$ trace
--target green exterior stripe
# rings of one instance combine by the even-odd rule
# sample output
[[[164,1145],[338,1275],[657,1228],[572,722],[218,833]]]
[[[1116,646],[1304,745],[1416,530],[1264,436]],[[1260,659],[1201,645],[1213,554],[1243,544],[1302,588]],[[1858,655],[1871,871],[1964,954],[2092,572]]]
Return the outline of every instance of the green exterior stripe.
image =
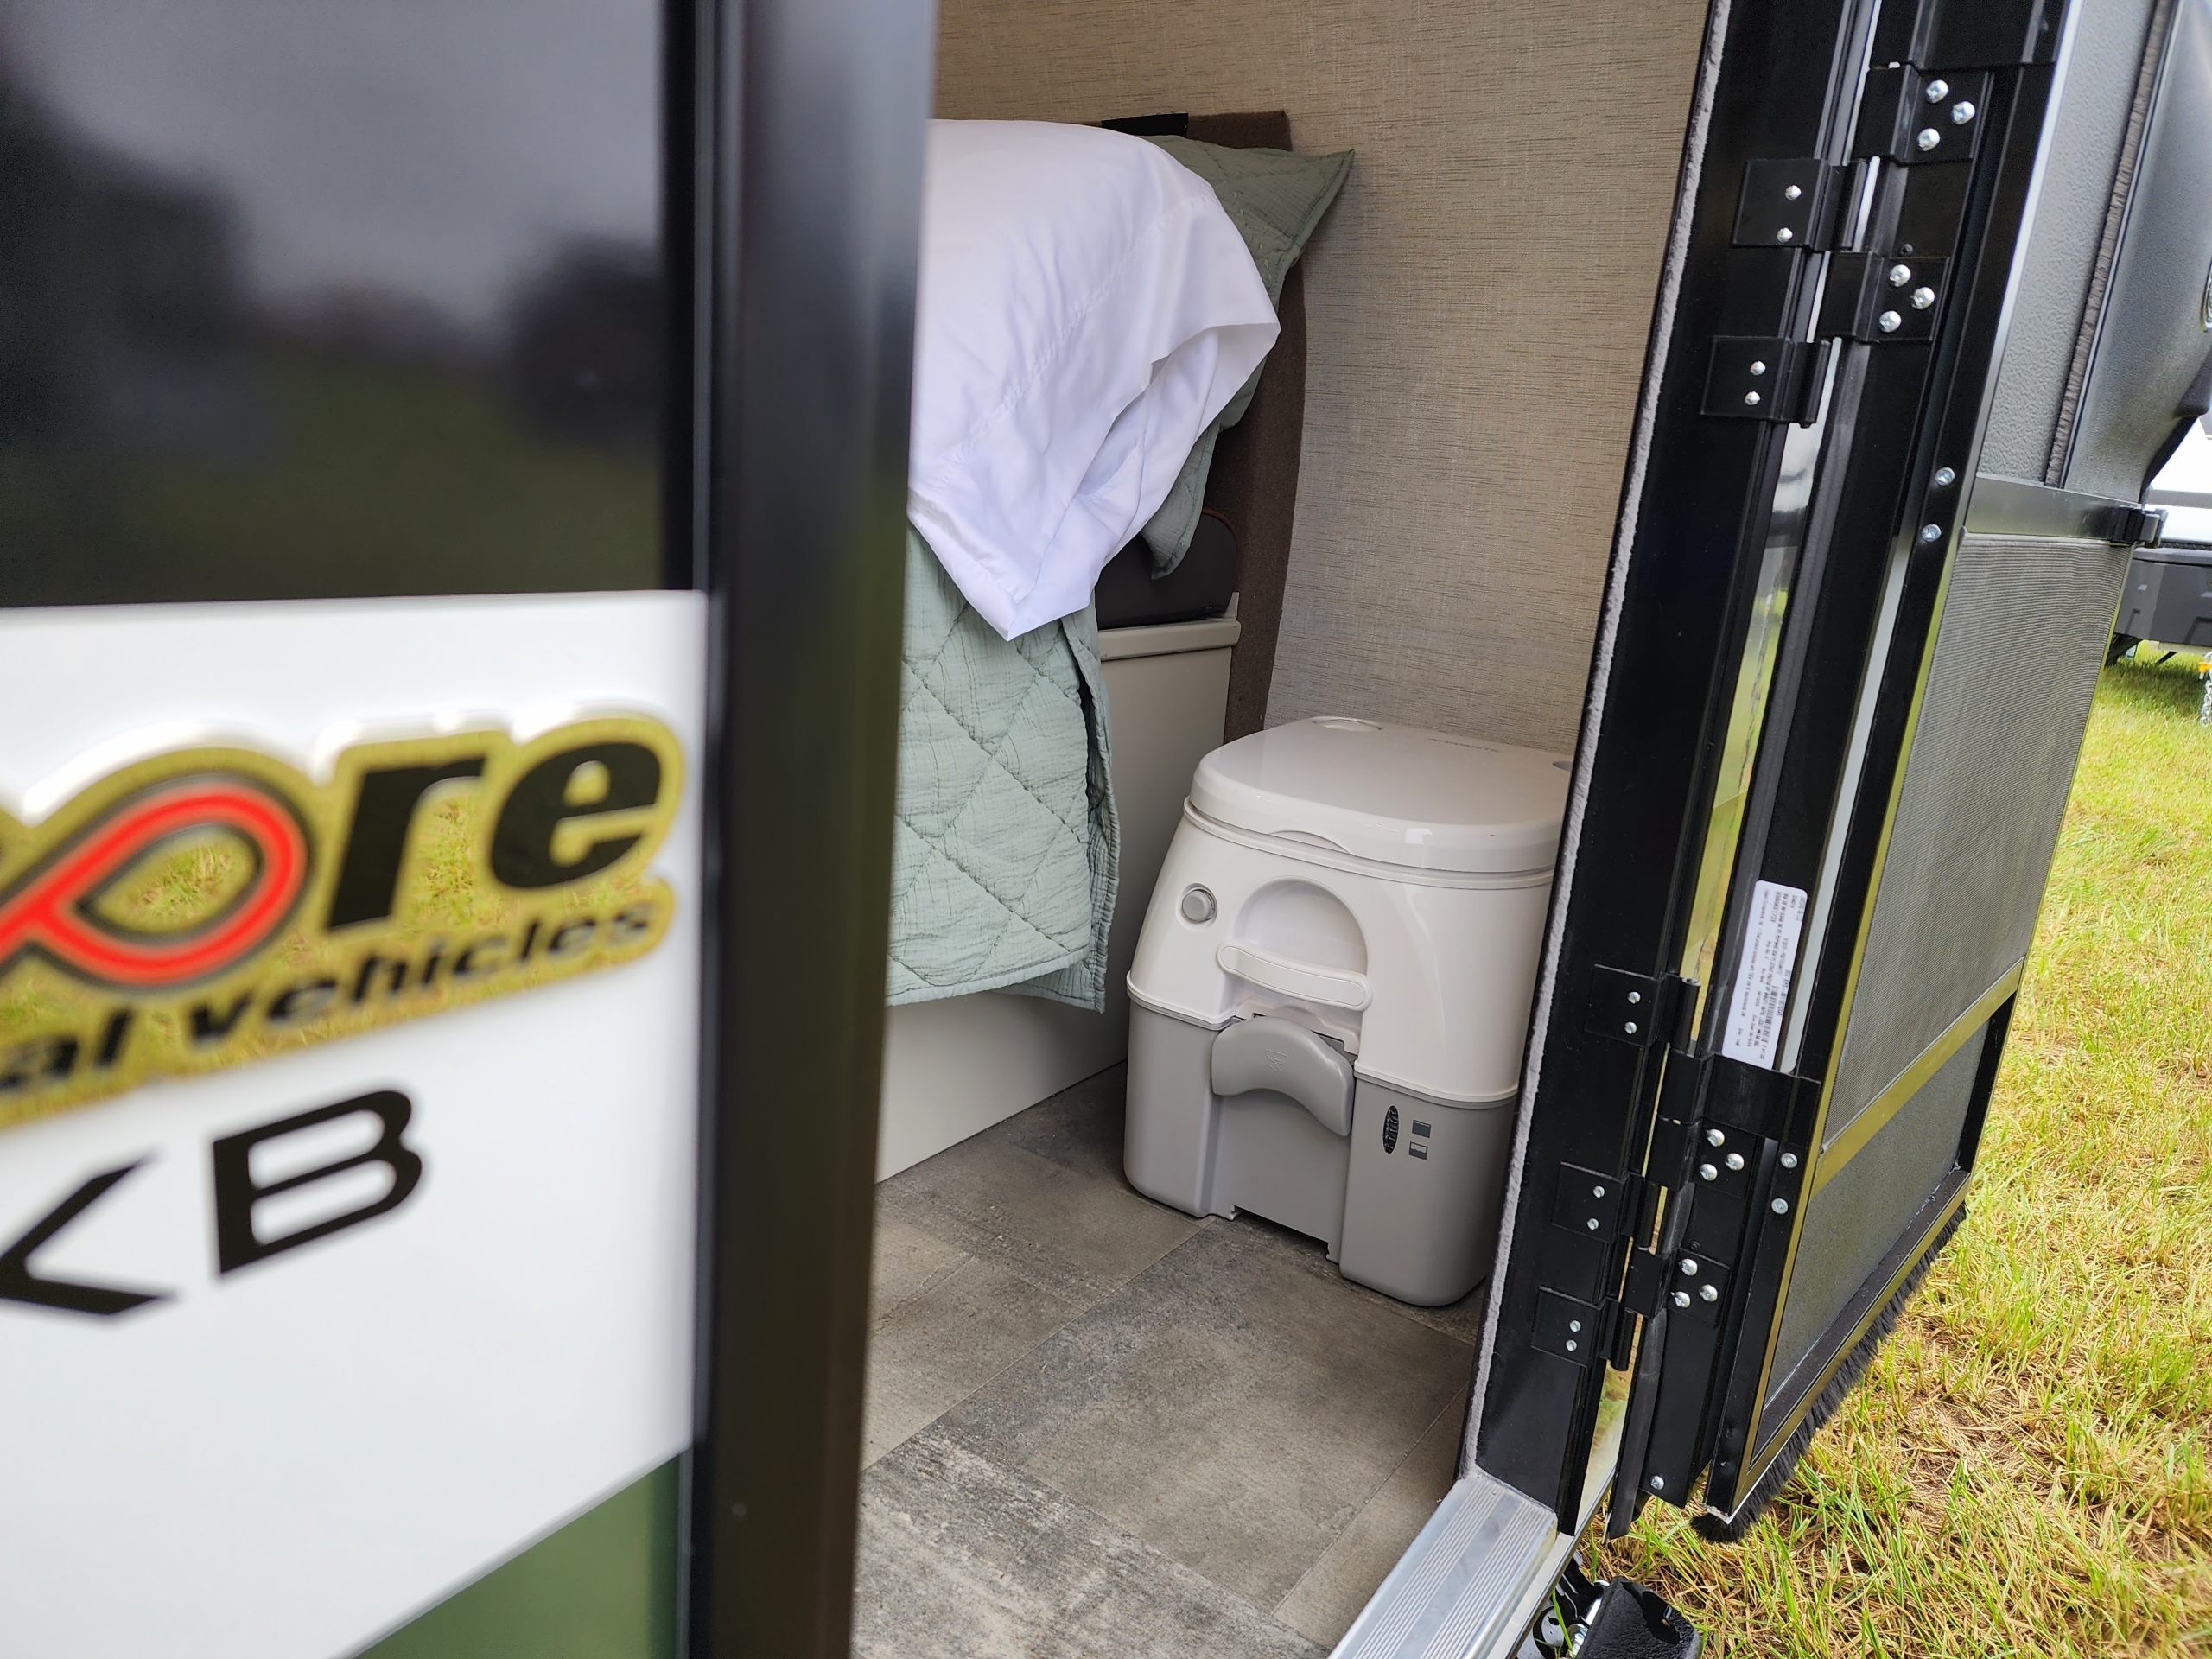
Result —
[[[358,1659],[677,1659],[680,1458],[653,1471],[362,1652]]]

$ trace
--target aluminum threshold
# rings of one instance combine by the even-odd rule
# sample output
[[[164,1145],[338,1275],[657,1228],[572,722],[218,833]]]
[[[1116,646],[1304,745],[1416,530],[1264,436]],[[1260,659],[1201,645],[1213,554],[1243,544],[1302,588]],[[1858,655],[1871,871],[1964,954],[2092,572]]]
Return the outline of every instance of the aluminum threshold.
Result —
[[[1478,1471],[1457,1482],[1333,1651],[1331,1659],[1510,1659],[1572,1555],[1575,1539],[1557,1530],[1553,1510]]]

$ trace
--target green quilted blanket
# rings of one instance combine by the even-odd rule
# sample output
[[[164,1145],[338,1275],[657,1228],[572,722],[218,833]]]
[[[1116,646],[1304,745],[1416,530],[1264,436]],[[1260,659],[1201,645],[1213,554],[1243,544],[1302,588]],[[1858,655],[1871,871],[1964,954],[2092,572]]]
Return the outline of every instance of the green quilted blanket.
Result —
[[[1110,746],[1094,612],[1084,611],[1007,642],[969,607],[918,534],[908,531],[899,774],[887,996],[896,1005],[989,989],[1011,989],[1094,1009],[1103,1006],[1108,933],[1118,879],[1118,825],[1109,782]]]

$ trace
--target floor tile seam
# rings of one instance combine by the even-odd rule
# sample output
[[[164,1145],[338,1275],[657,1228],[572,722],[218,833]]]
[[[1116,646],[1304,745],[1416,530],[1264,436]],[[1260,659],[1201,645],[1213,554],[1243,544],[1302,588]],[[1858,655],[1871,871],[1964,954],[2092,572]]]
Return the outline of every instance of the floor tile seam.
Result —
[[[958,1446],[1017,1479],[1033,1484],[1092,1520],[1127,1545],[1177,1567],[1249,1611],[1257,1618],[1301,1641],[1311,1643],[1314,1639],[1279,1618],[1265,1606],[1245,1593],[1219,1581],[1194,1563],[1143,1536],[1070,1491],[1046,1473],[1020,1463],[1007,1463],[976,1439],[947,1428],[944,1436]],[[916,1436],[926,1432],[934,1424],[916,1430]]]
[[[869,1331],[871,1338],[894,1317],[957,1278],[968,1268],[979,1263],[981,1258],[963,1248],[947,1244],[959,1252],[957,1259],[932,1271],[919,1287],[894,1302],[871,1309]],[[944,1245],[948,1242],[932,1236],[932,1242]]]
[[[945,1421],[964,1405],[991,1388],[1015,1367],[1032,1359],[1048,1344],[1065,1333],[1090,1310],[1082,1307],[1027,1347],[1010,1357],[1005,1363],[946,1406],[936,1415],[911,1432],[899,1445],[903,1446],[933,1429],[942,1429],[944,1438],[1002,1471],[1032,1479],[1039,1478],[1015,1465],[1008,1465],[995,1456],[987,1443],[977,1436],[963,1433]],[[1067,1300],[1046,1287],[1031,1286],[1063,1304]]]
[[[1378,1484],[1359,1503],[1351,1516],[1268,1616],[1294,1630],[1298,1628],[1283,1618],[1282,1613],[1315,1572],[1319,1571],[1333,1548],[1354,1529],[1399,1475],[1410,1465],[1432,1432],[1456,1408],[1463,1408],[1463,1395],[1456,1394],[1444,1403],[1410,1443],[1403,1455]]]
[[[952,1239],[926,1227],[921,1228],[938,1242],[961,1251],[972,1259],[998,1267],[1032,1288],[1064,1301],[1084,1298],[1084,1312],[1116,1292],[1118,1284],[1092,1296],[1088,1282],[1071,1298],[1069,1286],[1026,1268],[1021,1249],[991,1249],[990,1245],[1005,1245],[1011,1238],[1026,1249],[1038,1249],[1039,1242],[1023,1237],[931,1195],[918,1192],[902,1196],[903,1204],[925,1211],[941,1225],[949,1223],[972,1234],[988,1235],[988,1242]]]

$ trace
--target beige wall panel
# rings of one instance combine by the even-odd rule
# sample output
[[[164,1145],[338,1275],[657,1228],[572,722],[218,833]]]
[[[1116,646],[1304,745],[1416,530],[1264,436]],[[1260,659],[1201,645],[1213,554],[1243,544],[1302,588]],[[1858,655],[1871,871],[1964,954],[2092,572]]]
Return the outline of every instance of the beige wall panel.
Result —
[[[1351,180],[1307,254],[1309,379],[1297,526],[1268,721],[1333,710],[1563,748],[1574,735],[1703,23],[1702,0],[941,0],[939,113],[957,118],[1082,119],[1159,111],[1286,108],[1301,150],[1356,149]]]

